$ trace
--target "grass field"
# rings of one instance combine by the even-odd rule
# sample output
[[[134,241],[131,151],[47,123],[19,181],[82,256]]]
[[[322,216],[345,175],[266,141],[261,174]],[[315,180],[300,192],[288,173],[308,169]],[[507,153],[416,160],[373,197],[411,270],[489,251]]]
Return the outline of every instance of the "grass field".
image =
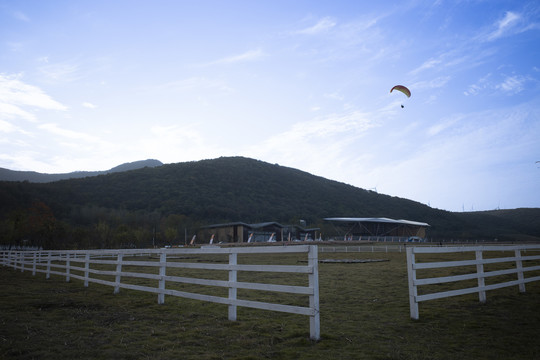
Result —
[[[27,271],[23,273],[6,267],[0,267],[0,359],[400,359],[540,359],[540,282],[527,284],[527,292],[522,294],[514,287],[487,292],[487,304],[479,304],[477,295],[467,295],[420,303],[420,320],[412,321],[409,316],[406,258],[404,253],[321,253],[319,259],[386,259],[390,261],[365,263],[323,263],[319,265],[322,340],[318,342],[309,341],[309,317],[254,309],[238,308],[238,321],[232,322],[227,319],[227,306],[167,296],[164,305],[157,305],[156,295],[122,289],[119,294],[113,294],[113,288],[96,284],[85,288],[80,280],[65,281],[64,277],[54,276],[46,280],[44,273],[33,276]]]

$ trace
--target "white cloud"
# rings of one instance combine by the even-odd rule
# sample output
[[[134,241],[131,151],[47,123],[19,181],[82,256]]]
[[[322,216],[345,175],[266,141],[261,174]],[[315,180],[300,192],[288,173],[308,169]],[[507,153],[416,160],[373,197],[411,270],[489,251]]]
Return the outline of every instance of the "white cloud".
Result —
[[[323,96],[325,98],[339,101],[343,101],[345,97],[337,92],[332,92],[334,93],[324,93]]]
[[[457,115],[453,117],[448,119],[444,119],[436,124],[429,127],[427,131],[427,135],[430,137],[435,136],[444,131],[450,128],[460,121],[463,117],[463,115]]]
[[[469,96],[469,95],[473,95],[473,96],[478,94],[484,89],[488,86],[489,81],[492,75],[493,74],[489,73],[488,74],[479,79],[476,83],[469,85],[468,89],[464,92],[464,95]]]
[[[502,81],[496,82],[493,78],[492,74],[490,73],[480,79],[475,83],[470,85],[466,91],[464,91],[464,95],[468,96],[472,96],[480,94],[480,92],[488,89],[494,91],[492,90],[500,91],[507,94],[511,95],[516,94],[522,92],[525,88],[525,83],[529,80],[527,77],[519,75],[513,75],[511,76],[505,75]]]
[[[224,93],[230,93],[234,90],[221,80],[210,79],[205,77],[192,77],[184,79],[181,80],[168,82],[154,87],[147,88],[147,89],[161,91],[187,91],[191,92],[194,90],[202,90],[206,91],[210,89],[217,90]]]
[[[529,114],[520,107],[501,113],[500,109],[456,116],[444,120],[428,129],[429,138],[425,138],[418,149],[398,158],[391,162],[379,161],[364,175],[377,185],[379,192],[416,200],[437,207],[444,203],[444,208],[456,211],[461,209],[463,203],[469,208],[474,200],[476,208],[486,209],[495,207],[503,193],[502,189],[508,186],[514,187],[524,180],[512,174],[512,167],[517,162],[522,161],[523,154],[531,151],[534,147],[535,132],[538,135],[538,126],[526,133],[519,124],[527,118],[534,118],[534,114]],[[421,174],[421,176],[392,176],[395,174]],[[450,187],[454,192],[446,192]],[[497,168],[503,171],[492,171]]]
[[[21,170],[25,171],[29,170],[34,171],[42,171],[44,168],[44,164],[40,161],[35,159],[40,155],[36,151],[28,150],[21,151],[14,154],[10,154],[0,153],[0,161],[9,163],[11,165],[3,165],[3,167],[8,167],[12,170]],[[24,164],[24,167],[21,167],[21,164]]]
[[[433,68],[440,64],[442,61],[439,59],[430,59],[426,61],[418,67],[410,72],[412,75],[417,74],[425,70]]]
[[[225,155],[225,151],[215,144],[211,139],[207,137],[193,125],[173,125],[165,126],[161,125],[152,127],[146,136],[139,140],[137,148],[131,152],[135,154],[140,153],[139,157],[151,157],[159,159],[166,163],[197,160],[222,156]]]
[[[496,29],[487,35],[487,40],[494,40],[503,36],[510,32],[515,25],[521,20],[522,16],[519,14],[509,11],[507,11],[504,17],[496,23]]]
[[[441,76],[428,81],[420,81],[413,84],[408,88],[411,89],[415,89],[419,90],[432,89],[444,87],[451,79],[451,77],[449,76]]]
[[[359,139],[366,135],[370,129],[378,126],[377,115],[384,117],[380,113],[376,115],[358,112],[353,112],[345,114],[332,115],[294,124],[290,129],[276,134],[245,149],[243,155],[296,168],[318,175],[351,183],[350,179],[358,174],[358,169],[355,164],[365,155],[359,155],[358,151],[351,152],[347,149],[352,145],[356,149],[354,145]]]
[[[52,63],[48,63],[48,58],[47,63],[39,68],[40,71],[47,81],[56,83],[57,82],[73,82],[79,80],[82,76],[79,71],[79,65],[71,62]]]
[[[12,13],[13,17],[18,20],[25,22],[30,22],[30,18],[24,13],[20,11],[16,11]]]
[[[84,102],[83,101],[82,106],[90,109],[95,109],[97,106],[96,105],[89,102]]]
[[[482,88],[480,85],[476,84],[471,84],[465,92],[464,90],[464,95],[468,96],[473,95],[473,96],[478,94],[482,89]]]
[[[16,133],[14,132],[21,133],[27,135],[31,135],[30,133],[19,127],[7,121],[0,119],[0,132],[9,133]]]
[[[21,107],[10,104],[0,102],[0,116],[7,118],[21,118],[32,122],[36,122],[36,118],[33,113],[23,110]]]
[[[38,126],[38,128],[45,130],[52,134],[73,140],[81,140],[89,142],[100,142],[99,138],[88,134],[67,129],[61,128],[58,124],[52,123],[43,124]]]
[[[521,92],[524,88],[524,83],[526,82],[526,78],[522,76],[507,76],[502,83],[496,85],[495,88],[503,91],[510,94],[515,94]]]
[[[26,84],[18,79],[18,76],[7,76],[0,73],[0,98],[3,102],[18,105],[37,107],[45,109],[58,110],[65,110],[68,108],[54,100],[40,89],[38,87]]]
[[[35,86],[27,84],[19,80],[19,76],[11,76],[0,74],[0,116],[11,118],[17,117],[32,121],[36,120],[35,116],[25,108],[36,108],[41,109],[66,111],[67,107],[56,101],[46,94],[39,88]]]
[[[262,49],[258,48],[259,49],[249,50],[240,54],[228,56],[208,63],[202,64],[199,66],[206,66],[218,64],[231,64],[243,62],[253,61],[263,57],[265,54]]]
[[[336,25],[336,23],[333,19],[329,17],[325,17],[320,20],[314,25],[303,29],[296,32],[300,34],[312,35],[320,33],[325,32],[332,28]]]

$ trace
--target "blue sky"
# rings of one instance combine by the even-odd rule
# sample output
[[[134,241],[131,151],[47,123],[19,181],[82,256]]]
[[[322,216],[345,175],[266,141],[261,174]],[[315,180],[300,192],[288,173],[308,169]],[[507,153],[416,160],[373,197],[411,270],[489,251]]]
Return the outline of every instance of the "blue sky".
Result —
[[[540,133],[540,3],[536,1],[236,1],[59,1],[0,1],[0,167],[51,173],[108,169],[122,163],[151,158],[171,163],[231,156],[245,156],[302,170],[330,179],[452,211],[489,210],[499,208],[540,207]],[[411,89],[412,97],[388,90],[399,83]]]

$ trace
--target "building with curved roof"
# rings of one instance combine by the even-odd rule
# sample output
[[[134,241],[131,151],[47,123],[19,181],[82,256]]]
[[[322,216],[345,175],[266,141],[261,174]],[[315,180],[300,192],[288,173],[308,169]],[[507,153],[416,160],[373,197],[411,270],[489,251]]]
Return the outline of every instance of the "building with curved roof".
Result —
[[[336,234],[344,240],[360,240],[372,237],[394,237],[421,240],[426,237],[426,230],[430,225],[426,223],[401,219],[397,220],[386,218],[364,218],[342,217],[324,218],[324,220],[331,222],[334,226]]]

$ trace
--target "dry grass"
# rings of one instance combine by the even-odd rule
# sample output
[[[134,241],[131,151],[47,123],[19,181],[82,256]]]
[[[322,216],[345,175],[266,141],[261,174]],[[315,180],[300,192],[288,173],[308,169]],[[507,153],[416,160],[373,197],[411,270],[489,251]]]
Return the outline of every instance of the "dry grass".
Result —
[[[79,279],[66,283],[64,278],[55,275],[46,281],[44,274],[33,275],[4,267],[0,268],[0,359],[240,359],[536,359],[540,359],[540,282],[527,284],[527,292],[521,295],[516,287],[487,292],[488,304],[481,305],[474,294],[420,303],[420,321],[411,321],[409,311],[405,253],[322,253],[319,258],[389,259],[388,262],[319,264],[322,341],[316,342],[309,341],[309,319],[305,316],[239,308],[237,322],[227,321],[227,306],[166,296],[165,305],[157,305],[157,295],[123,289],[114,296],[112,287],[91,284],[86,289]],[[282,262],[289,263],[298,259],[283,257]],[[259,294],[245,294],[254,297]]]

